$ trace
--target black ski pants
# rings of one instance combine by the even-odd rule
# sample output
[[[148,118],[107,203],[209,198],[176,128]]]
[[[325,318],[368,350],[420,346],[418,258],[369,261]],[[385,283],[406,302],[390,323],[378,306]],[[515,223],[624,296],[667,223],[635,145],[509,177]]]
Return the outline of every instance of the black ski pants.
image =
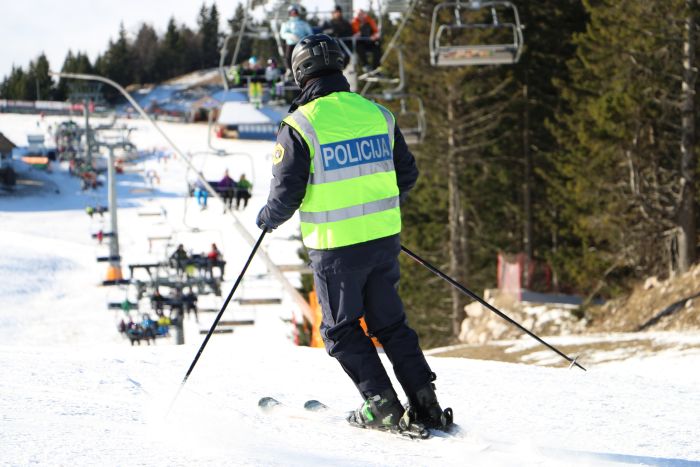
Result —
[[[408,325],[402,302],[397,290],[400,275],[398,257],[390,261],[360,269],[346,271],[314,269],[314,279],[323,316],[321,331],[327,352],[337,359],[344,370],[352,380],[364,398],[377,394],[393,386],[370,338],[366,336],[358,321],[364,315],[370,335],[378,339],[392,364],[394,372],[405,393],[410,395],[431,381],[431,371],[420,348],[417,334]]]

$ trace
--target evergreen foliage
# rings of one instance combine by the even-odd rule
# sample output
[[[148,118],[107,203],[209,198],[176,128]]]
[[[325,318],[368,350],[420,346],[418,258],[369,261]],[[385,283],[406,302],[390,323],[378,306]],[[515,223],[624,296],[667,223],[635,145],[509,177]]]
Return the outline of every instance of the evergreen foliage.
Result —
[[[208,10],[205,4],[201,7],[198,20],[199,31],[201,38],[201,64],[200,68],[209,68],[218,66],[219,62],[219,53],[220,49],[219,38],[219,15],[215,2]]]
[[[61,72],[65,72],[86,74],[90,74],[94,72],[93,67],[87,55],[81,52],[77,52],[74,56],[73,51],[69,50],[67,55],[61,68]],[[59,79],[54,97],[56,100],[63,101],[68,99],[69,90],[68,89],[68,80],[63,79]]]
[[[560,146],[550,154],[555,169],[549,187],[552,204],[559,215],[560,231],[565,232],[558,251],[553,260],[561,265],[564,278],[584,290],[613,293],[629,279],[667,272],[671,260],[669,246],[678,226],[684,181],[681,175],[681,94],[683,75],[683,56],[684,19],[690,14],[684,0],[660,0],[645,2],[584,1],[589,20],[586,31],[575,36],[576,56],[569,61],[570,82],[556,82],[565,105],[557,115],[557,124],[549,123]]]
[[[219,28],[220,13],[213,2],[210,7],[203,3],[198,14],[196,32],[183,24],[179,25],[171,18],[164,33],[160,35],[150,24],[141,24],[135,34],[130,34],[122,24],[115,40],[110,40],[105,51],[98,56],[93,65],[85,53],[68,51],[61,70],[67,72],[96,73],[111,79],[124,86],[137,84],[142,85],[160,82],[200,69],[217,67],[224,38]],[[32,61],[27,70],[16,66],[0,83],[0,99],[36,100],[38,86],[39,96],[43,99],[65,100],[68,96],[68,89],[64,79],[54,83],[48,74],[49,65],[43,53],[36,60]],[[253,40],[244,38],[238,61],[243,62],[253,55],[264,57],[275,57],[277,52],[271,40]],[[244,11],[243,6],[239,4],[233,17],[229,21],[229,25],[237,35]],[[115,90],[104,88],[107,100],[114,101],[118,96]],[[229,51],[233,50],[235,35],[229,45]]]

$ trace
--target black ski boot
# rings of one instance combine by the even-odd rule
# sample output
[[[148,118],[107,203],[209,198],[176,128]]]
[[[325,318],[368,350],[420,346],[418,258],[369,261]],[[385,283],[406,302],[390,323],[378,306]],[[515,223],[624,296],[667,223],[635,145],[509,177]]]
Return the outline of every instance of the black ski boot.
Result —
[[[396,394],[393,389],[387,389],[381,393],[367,398],[360,408],[352,412],[348,415],[347,420],[350,424],[358,427],[391,430],[396,430],[405,411]]]
[[[434,385],[432,382],[412,394],[408,394],[409,404],[409,418],[413,421],[421,424],[428,428],[436,429],[445,431],[448,430],[453,423],[453,413],[451,408],[442,409],[437,399]]]
[[[412,420],[408,412],[402,405],[393,389],[387,389],[381,393],[367,398],[361,407],[348,415],[347,420],[350,424],[356,427],[374,429],[388,431],[413,439],[425,439],[429,437],[430,433],[423,425]]]

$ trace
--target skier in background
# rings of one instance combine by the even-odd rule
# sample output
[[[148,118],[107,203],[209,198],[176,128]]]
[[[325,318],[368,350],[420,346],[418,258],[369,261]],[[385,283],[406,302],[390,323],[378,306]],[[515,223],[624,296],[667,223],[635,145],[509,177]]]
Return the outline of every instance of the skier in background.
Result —
[[[357,39],[356,47],[360,65],[365,72],[378,69],[380,65],[381,50],[380,49],[380,33],[375,21],[362,9],[358,9],[356,15],[351,22],[352,26],[353,34]],[[370,68],[367,56],[371,56],[371,66]]]
[[[435,394],[433,382],[435,378],[420,348],[417,334],[410,328],[398,292],[401,218],[399,203],[416,183],[418,170],[392,114],[386,109],[350,91],[348,82],[342,74],[345,57],[337,41],[324,33],[303,38],[295,48],[292,58],[293,77],[302,90],[280,128],[273,156],[273,178],[267,203],[258,214],[257,225],[262,229],[273,230],[286,221],[301,207],[300,214],[303,242],[309,251],[316,289],[323,312],[321,332],[328,353],[335,357],[360,392],[364,404],[348,416],[348,422],[355,426],[395,431],[423,431],[427,428],[444,428],[452,423],[452,409],[442,410]],[[395,374],[409,400],[409,409],[404,409],[370,339],[361,328],[359,320],[364,315],[370,334],[379,340],[392,363]]]

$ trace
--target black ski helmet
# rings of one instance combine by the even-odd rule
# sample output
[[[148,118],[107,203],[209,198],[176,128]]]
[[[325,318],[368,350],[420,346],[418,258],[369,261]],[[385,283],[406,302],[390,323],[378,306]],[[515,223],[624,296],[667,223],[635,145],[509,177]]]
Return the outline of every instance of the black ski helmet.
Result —
[[[305,37],[298,42],[294,48],[291,59],[291,65],[294,78],[296,83],[302,88],[308,79],[314,77],[323,75],[333,71],[342,71],[345,63],[345,55],[340,46],[335,39],[325,34],[314,34]]]

